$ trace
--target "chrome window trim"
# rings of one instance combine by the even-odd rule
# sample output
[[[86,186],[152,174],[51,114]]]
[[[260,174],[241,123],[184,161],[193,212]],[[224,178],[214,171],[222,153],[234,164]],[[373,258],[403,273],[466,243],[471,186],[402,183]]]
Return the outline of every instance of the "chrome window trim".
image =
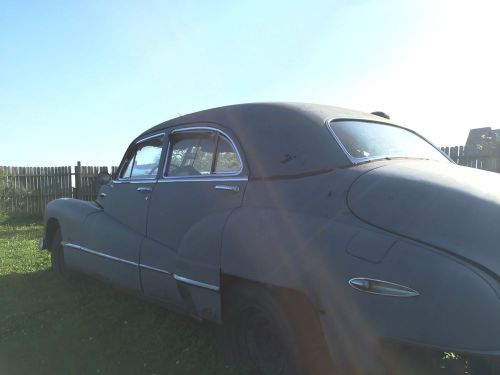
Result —
[[[156,178],[154,179],[144,179],[130,180],[124,179],[116,180],[112,180],[112,183],[115,184],[129,184],[127,183],[136,184],[153,184],[157,182]]]
[[[114,183],[127,182],[140,181],[138,180],[147,181],[153,181],[157,180],[157,175],[156,177],[146,178],[135,179],[131,177],[129,178],[122,178],[118,177],[118,179],[117,180],[113,180]],[[161,132],[163,133],[158,133],[153,135],[142,138],[134,143],[134,147],[135,146],[146,141],[159,137],[165,137],[166,132]],[[122,167],[117,171],[117,176],[121,176],[121,172],[124,166],[120,166]],[[162,151],[163,153],[164,144],[162,147]],[[160,163],[157,168],[160,169]]]
[[[351,156],[331,127],[331,122],[342,121],[354,121],[369,122],[384,125],[391,126],[405,130],[411,133],[420,138],[426,142],[434,148],[448,160],[454,163],[448,155],[447,155],[439,148],[427,139],[414,131],[392,123],[381,121],[376,121],[364,119],[348,118],[334,118],[325,119],[325,124],[329,132],[333,137],[346,156],[352,164],[357,164],[373,160],[384,159],[379,157],[373,158],[366,157],[364,158],[359,158]]]
[[[173,129],[170,134],[182,133],[195,132],[217,132],[221,134],[228,140],[235,151],[237,156],[240,163],[240,169],[236,172],[224,172],[205,175],[208,177],[221,176],[236,176],[240,175],[243,171],[244,167],[243,160],[239,150],[232,138],[228,134],[222,130],[214,127],[202,126],[193,126],[191,127],[185,127],[181,128]],[[167,152],[163,173],[160,178],[162,179],[179,179],[196,178],[200,178],[200,175],[186,176],[167,176],[168,169],[171,143],[169,138],[168,143]],[[214,157],[218,156],[215,153]]]
[[[189,176],[182,177],[176,178],[164,178],[157,181],[160,183],[165,183],[186,182],[220,182],[229,181],[244,182],[248,181],[248,177],[224,177],[222,176],[217,178],[211,177],[215,175],[211,175],[205,178],[201,177],[197,177],[189,178]]]
[[[161,132],[163,133],[158,133],[153,135],[142,138],[134,143],[137,144],[147,141],[151,139],[153,139],[157,137],[161,137],[165,136],[165,132]]]
[[[174,279],[178,281],[186,284],[195,286],[207,289],[214,291],[219,291],[220,289],[219,287],[214,285],[201,282],[194,280],[181,276],[174,274]]]
[[[370,160],[369,158],[357,158],[350,155],[346,148],[335,133],[331,127],[331,123],[335,120],[342,120],[340,119],[333,118],[325,120],[325,124],[329,132],[333,137],[346,156],[352,164],[358,164],[364,162],[366,162]],[[353,122],[356,119],[352,119]]]

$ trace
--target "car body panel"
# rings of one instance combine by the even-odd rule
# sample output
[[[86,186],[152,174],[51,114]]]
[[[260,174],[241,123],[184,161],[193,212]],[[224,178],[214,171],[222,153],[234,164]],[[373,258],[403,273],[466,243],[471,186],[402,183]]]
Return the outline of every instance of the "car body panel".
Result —
[[[95,203],[69,198],[61,198],[50,202],[49,202],[44,212],[44,222],[46,227],[49,219],[57,219],[61,230],[62,238],[63,242],[71,242],[78,243],[82,241],[82,235],[81,228],[87,216],[101,211],[101,207]],[[46,244],[49,246],[52,244],[48,243]]]
[[[371,224],[392,232],[425,242],[470,260],[486,267],[496,274],[500,275],[500,251],[498,247],[500,235],[497,224],[500,213],[500,174],[482,171],[449,163],[440,163],[428,161],[400,160],[373,170],[359,178],[350,190],[348,198],[349,206],[357,216]]]
[[[243,164],[242,170],[231,176],[192,176],[176,179],[163,175],[169,147],[165,144],[157,177],[147,185],[153,188],[145,194],[134,190],[142,183],[124,183],[116,176],[112,182],[102,187],[96,204],[73,200],[57,200],[48,204],[44,221],[59,220],[64,241],[102,254],[64,247],[71,267],[92,273],[199,318],[222,323],[221,306],[227,276],[275,289],[288,289],[303,295],[317,313],[332,357],[337,361],[378,356],[376,348],[386,340],[468,353],[500,354],[500,327],[497,323],[500,310],[500,264],[496,247],[500,240],[496,224],[500,199],[497,190],[500,178],[484,172],[467,170],[448,161],[412,160],[371,160],[357,164],[349,160],[326,125],[331,119],[353,119],[390,124],[388,120],[375,116],[328,106],[282,103],[263,103],[223,107],[183,116],[155,126],[136,138],[133,143],[160,132],[167,138],[177,129],[202,127],[224,132],[236,147]],[[353,288],[349,281],[354,278],[369,279],[414,290],[412,297],[396,297]],[[122,197],[113,202],[115,190],[123,192]]]
[[[148,222],[148,241],[154,241],[155,246],[143,247],[141,261],[151,266],[165,270],[177,276],[176,283],[181,283],[185,293],[174,292],[174,297],[178,302],[195,309],[194,315],[202,314],[204,318],[218,321],[220,317],[220,295],[213,290],[220,286],[220,244],[225,223],[233,208],[240,207],[246,183],[245,177],[238,180],[221,178],[219,179],[200,179],[200,181],[163,180],[159,182],[151,201],[151,207]],[[171,289],[171,280],[156,284],[148,282],[150,271],[142,271],[144,292],[158,295],[163,287]],[[206,292],[205,302],[211,300],[206,306],[204,301],[199,303],[186,290],[195,290],[197,296]],[[215,189],[219,184],[228,184],[239,187],[239,192]],[[211,286],[214,288],[201,288],[182,282],[183,278]],[[164,274],[163,278],[168,279],[170,275]]]
[[[136,292],[140,291],[139,273],[138,266],[140,248],[144,235],[132,229],[105,212],[101,211],[87,217],[82,227],[82,240],[78,243],[71,243],[84,248],[82,249],[65,246],[65,262],[71,267],[83,272],[106,279],[120,286],[131,289]]]

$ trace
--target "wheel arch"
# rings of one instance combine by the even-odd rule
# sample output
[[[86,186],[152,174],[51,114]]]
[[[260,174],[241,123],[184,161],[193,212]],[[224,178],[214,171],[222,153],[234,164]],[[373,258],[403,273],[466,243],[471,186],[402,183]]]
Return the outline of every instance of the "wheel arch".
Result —
[[[231,303],[231,297],[237,292],[238,288],[253,288],[262,290],[267,292],[283,306],[287,313],[291,321],[297,328],[303,338],[311,349],[311,353],[308,353],[308,361],[315,362],[315,367],[319,368],[323,370],[328,369],[324,373],[329,373],[334,366],[329,355],[328,346],[320,321],[320,314],[323,314],[322,310],[317,307],[305,293],[296,289],[268,284],[228,274],[221,274],[221,304],[222,308],[221,323],[223,326],[225,319],[225,312]]]
[[[275,285],[257,280],[254,280],[247,278],[227,273],[221,273],[221,293],[223,297],[226,293],[228,294],[234,289],[238,287],[242,287],[246,286],[265,289],[272,293],[277,295],[282,294],[289,294],[291,298],[292,293],[296,297],[301,298],[306,301],[312,306],[314,306],[309,297],[308,297],[301,291],[291,288]]]
[[[59,220],[53,217],[50,217],[47,221],[45,231],[45,248],[49,250],[53,249],[53,240],[56,233],[60,226]]]

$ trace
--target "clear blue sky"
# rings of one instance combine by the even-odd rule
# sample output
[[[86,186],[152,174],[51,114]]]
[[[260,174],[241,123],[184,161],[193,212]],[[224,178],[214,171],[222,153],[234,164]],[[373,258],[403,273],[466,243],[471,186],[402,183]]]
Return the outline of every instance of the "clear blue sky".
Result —
[[[499,127],[498,98],[500,59],[497,53],[500,32],[496,2],[475,2],[468,6],[459,2],[416,1],[139,1],[37,1],[0,0],[0,165],[39,166],[74,165],[78,159],[87,165],[117,165],[129,142],[142,131],[164,120],[201,109],[236,103],[262,101],[295,101],[325,103],[367,111],[384,110],[398,123],[413,128],[440,145],[463,143],[470,127],[490,126]]]

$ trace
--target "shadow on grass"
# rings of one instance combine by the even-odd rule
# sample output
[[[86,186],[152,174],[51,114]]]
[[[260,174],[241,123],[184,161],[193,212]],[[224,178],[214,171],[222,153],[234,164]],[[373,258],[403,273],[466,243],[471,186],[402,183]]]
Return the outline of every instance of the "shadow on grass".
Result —
[[[64,281],[47,270],[24,274],[11,274],[0,277],[0,373],[5,374],[164,374],[240,374],[244,371],[227,365],[218,351],[215,326],[205,323],[200,323],[121,292],[100,282],[82,276],[70,281]]]
[[[31,273],[0,275],[0,374],[208,374],[250,374],[246,370],[227,365],[218,350],[215,328],[212,324],[200,323],[124,293],[99,281],[80,276],[70,281],[63,280],[47,269]],[[444,361],[436,369],[438,374],[498,374],[498,368],[489,363],[477,363],[474,371],[466,370],[462,361]],[[406,353],[400,353],[397,358],[401,359]]]

